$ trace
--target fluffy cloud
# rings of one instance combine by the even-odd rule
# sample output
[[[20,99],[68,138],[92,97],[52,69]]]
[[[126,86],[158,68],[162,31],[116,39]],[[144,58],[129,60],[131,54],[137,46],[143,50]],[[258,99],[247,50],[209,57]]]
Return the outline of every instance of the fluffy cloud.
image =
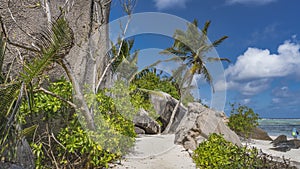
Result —
[[[184,8],[186,3],[189,0],[154,0],[155,2],[155,6],[160,10],[161,10],[174,7],[180,7]]]
[[[277,1],[278,0],[227,0],[225,1],[229,4],[249,4],[262,5],[270,3]]]
[[[227,79],[227,88],[220,82],[216,84],[216,89],[220,90],[229,89],[236,89],[240,91],[243,95],[253,95],[258,93],[268,88],[270,83],[273,78],[277,78],[292,75],[300,75],[300,45],[296,43],[290,41],[286,41],[278,47],[278,54],[271,54],[269,50],[267,49],[248,48],[246,52],[238,57],[236,62],[234,65],[230,65],[225,71],[225,75]]]
[[[228,90],[232,89],[240,91],[242,95],[248,95],[246,96],[254,95],[261,92],[269,87],[269,83],[272,81],[269,79],[262,79],[246,81],[235,81],[231,79],[225,83],[220,81],[215,84],[215,87],[216,91],[220,91],[228,89]]]
[[[299,53],[300,45],[296,44],[289,41],[285,41],[284,43],[278,47],[278,54],[270,54],[270,51],[267,49],[264,50],[255,48],[250,48],[242,55],[238,57],[237,61],[234,65],[230,65],[226,71],[226,76],[232,79],[239,80],[260,78],[281,77],[286,76],[293,73],[297,73],[300,71],[297,69],[300,65],[300,51]]]

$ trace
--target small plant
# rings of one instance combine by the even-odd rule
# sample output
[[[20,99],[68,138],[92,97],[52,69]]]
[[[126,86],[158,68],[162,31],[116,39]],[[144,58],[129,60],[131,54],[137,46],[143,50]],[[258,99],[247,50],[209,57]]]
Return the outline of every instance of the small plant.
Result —
[[[231,104],[232,109],[230,114],[228,126],[239,135],[244,137],[249,138],[252,131],[252,130],[258,126],[258,123],[259,115],[253,111],[254,110],[244,105],[240,105],[236,108],[235,104]]]

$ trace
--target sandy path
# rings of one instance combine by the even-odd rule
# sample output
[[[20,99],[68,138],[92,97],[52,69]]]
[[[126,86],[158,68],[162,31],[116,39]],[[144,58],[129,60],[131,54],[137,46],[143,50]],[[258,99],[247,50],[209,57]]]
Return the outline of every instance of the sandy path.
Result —
[[[182,146],[174,144],[175,134],[171,135],[160,135],[146,136],[142,136],[136,139],[136,143],[133,152],[129,154],[122,160],[122,164],[115,167],[115,169],[174,169],[195,169],[195,165],[192,160],[187,151],[184,150]]]

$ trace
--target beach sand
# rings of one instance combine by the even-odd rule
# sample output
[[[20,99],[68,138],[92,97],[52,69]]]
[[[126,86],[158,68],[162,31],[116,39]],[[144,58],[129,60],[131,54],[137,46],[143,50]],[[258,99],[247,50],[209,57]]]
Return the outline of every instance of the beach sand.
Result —
[[[136,139],[136,143],[133,151],[129,154],[121,161],[121,165],[114,166],[117,169],[158,169],[156,168],[163,169],[196,169],[195,165],[192,160],[192,159],[187,151],[185,151],[183,147],[179,145],[175,145],[174,142],[175,134],[169,135],[152,135],[142,136]]]
[[[300,167],[300,149],[291,149],[290,151],[284,152],[276,151],[271,149],[269,149],[273,147],[271,141],[257,140],[252,140],[249,142],[243,142],[243,146],[244,145],[248,144],[247,145],[252,147],[252,146],[262,150],[262,152],[266,153],[267,154],[271,155],[276,158],[273,158],[279,161],[282,161],[283,157],[282,159],[283,155],[285,159],[289,159],[290,160],[292,165],[297,166],[299,169]],[[275,139],[276,137],[271,136],[272,139]],[[292,138],[287,138],[290,139]]]
[[[194,163],[188,152],[180,145],[175,145],[174,142],[175,135],[174,134],[170,135],[146,135],[138,137],[136,140],[135,146],[131,153],[125,156],[125,158],[121,160],[121,164],[113,166],[113,168],[118,169],[154,169],[158,168],[163,169],[194,169],[196,168]],[[264,153],[272,155],[277,160],[282,160],[282,155],[286,158],[291,160],[292,164],[300,168],[300,149],[293,149],[287,152],[281,152],[269,149],[273,147],[270,141],[255,140],[251,140],[250,143],[243,142],[243,145],[253,146],[257,148],[262,150]]]

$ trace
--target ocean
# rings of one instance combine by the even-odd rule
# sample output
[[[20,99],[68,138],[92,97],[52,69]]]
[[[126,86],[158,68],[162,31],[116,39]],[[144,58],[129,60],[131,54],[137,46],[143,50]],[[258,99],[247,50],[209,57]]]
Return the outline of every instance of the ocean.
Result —
[[[288,137],[292,137],[291,133],[293,128],[296,128],[299,133],[300,133],[300,119],[260,119],[259,122],[259,127],[267,132],[270,136],[274,136],[276,137],[280,135],[285,135]],[[300,136],[297,137],[300,138]]]

